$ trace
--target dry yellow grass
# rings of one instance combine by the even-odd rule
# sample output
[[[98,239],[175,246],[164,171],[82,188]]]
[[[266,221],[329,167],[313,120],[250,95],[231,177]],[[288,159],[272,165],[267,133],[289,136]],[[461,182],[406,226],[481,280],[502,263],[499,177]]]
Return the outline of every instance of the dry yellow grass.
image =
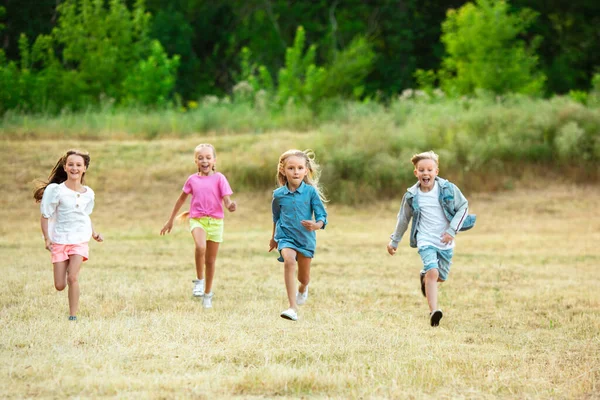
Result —
[[[600,277],[597,270],[600,260],[600,187],[559,184],[523,186],[512,192],[470,195],[472,210],[478,214],[477,228],[459,235],[450,280],[441,287],[440,303],[446,315],[437,330],[428,326],[427,307],[418,287],[419,256],[404,240],[396,257],[388,256],[385,247],[394,224],[399,199],[357,208],[329,205],[330,225],[319,233],[309,301],[301,310],[297,324],[278,317],[286,306],[282,267],[267,250],[271,229],[269,193],[238,193],[238,212],[226,215],[226,238],[218,256],[214,309],[206,311],[191,296],[191,280],[194,276],[192,239],[181,225],[169,237],[158,236],[189,170],[181,162],[199,139],[188,141],[124,142],[90,142],[77,144],[93,153],[88,183],[98,192],[93,221],[106,238],[104,244],[91,243],[91,260],[84,265],[80,279],[82,293],[79,323],[68,323],[66,293],[54,291],[49,256],[39,235],[39,211],[31,198],[31,179],[46,175],[60,153],[73,143],[3,142],[0,151],[0,250],[4,288],[0,293],[0,397],[5,398],[236,398],[567,398],[597,398],[600,387]],[[155,163],[163,170],[172,161],[173,176],[152,176]],[[221,162],[243,162],[244,154],[224,153]]]

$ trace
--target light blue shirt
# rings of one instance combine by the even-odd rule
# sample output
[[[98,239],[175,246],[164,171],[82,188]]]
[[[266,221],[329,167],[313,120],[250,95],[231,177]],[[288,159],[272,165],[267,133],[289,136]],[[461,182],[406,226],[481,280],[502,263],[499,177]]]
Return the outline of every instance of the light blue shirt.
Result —
[[[287,185],[276,189],[273,193],[272,207],[273,221],[276,225],[274,239],[278,244],[278,250],[287,247],[293,248],[300,252],[307,257],[312,257],[316,246],[316,232],[307,230],[301,223],[302,220],[313,220],[313,215],[316,222],[323,221],[323,225],[322,229],[324,229],[327,223],[327,213],[323,204],[315,187],[303,183],[293,192],[288,189]]]

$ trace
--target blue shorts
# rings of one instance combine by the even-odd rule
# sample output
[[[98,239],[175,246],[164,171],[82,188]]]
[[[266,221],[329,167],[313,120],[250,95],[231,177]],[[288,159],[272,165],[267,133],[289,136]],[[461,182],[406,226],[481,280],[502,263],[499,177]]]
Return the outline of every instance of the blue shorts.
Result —
[[[442,250],[432,246],[419,247],[418,252],[421,257],[423,264],[423,273],[425,273],[431,269],[438,269],[440,280],[445,281],[447,278],[450,271],[450,267],[452,263],[453,249]]]

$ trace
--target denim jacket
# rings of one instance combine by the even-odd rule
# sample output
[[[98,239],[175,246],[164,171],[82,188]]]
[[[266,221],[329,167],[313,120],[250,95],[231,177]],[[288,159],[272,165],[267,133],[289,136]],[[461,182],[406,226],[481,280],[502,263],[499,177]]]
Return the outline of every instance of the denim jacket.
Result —
[[[455,238],[457,231],[464,231],[470,229],[474,226],[476,219],[476,215],[472,214],[468,214],[468,202],[457,186],[442,178],[436,176],[435,180],[439,186],[439,200],[445,215],[450,224],[446,232]],[[416,184],[409,188],[403,197],[395,230],[391,236],[390,246],[397,248],[400,241],[408,226],[411,216],[413,219],[410,236],[410,247],[417,248],[417,229],[420,218],[420,211],[418,200],[419,181]]]

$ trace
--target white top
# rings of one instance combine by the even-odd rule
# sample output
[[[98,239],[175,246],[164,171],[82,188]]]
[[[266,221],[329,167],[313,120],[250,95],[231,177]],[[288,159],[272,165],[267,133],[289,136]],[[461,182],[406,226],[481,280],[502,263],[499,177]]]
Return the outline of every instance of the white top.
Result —
[[[91,220],[89,216],[92,212],[94,205],[94,201],[95,195],[92,189],[87,186],[82,186],[86,191],[82,193],[69,189],[64,182],[60,184],[53,183],[47,186],[44,192],[40,207],[42,216],[49,219],[48,235],[52,242],[60,244],[77,244],[87,242],[90,240],[92,233],[92,227]]]
[[[449,222],[446,217],[439,201],[439,186],[437,182],[434,182],[434,187],[428,192],[422,192],[419,187],[418,197],[418,203],[421,213],[417,229],[417,247],[429,246],[433,246],[439,249],[444,250],[454,248],[455,244],[454,240],[449,244],[445,244],[440,240],[449,226]]]

